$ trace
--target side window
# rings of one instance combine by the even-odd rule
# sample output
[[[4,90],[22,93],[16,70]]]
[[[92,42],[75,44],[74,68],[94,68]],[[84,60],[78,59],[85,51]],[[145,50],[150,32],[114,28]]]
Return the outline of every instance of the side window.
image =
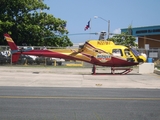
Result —
[[[120,49],[113,49],[112,52],[113,56],[124,56],[122,54],[122,50]]]
[[[126,56],[127,57],[131,57],[131,55],[129,49],[125,49],[124,52]]]

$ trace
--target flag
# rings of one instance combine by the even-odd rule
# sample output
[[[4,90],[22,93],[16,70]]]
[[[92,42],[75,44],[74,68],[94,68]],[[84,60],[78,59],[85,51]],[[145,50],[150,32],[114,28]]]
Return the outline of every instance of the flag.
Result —
[[[89,27],[90,29],[90,21],[92,20],[89,20],[87,25],[86,25],[84,29],[86,31]]]

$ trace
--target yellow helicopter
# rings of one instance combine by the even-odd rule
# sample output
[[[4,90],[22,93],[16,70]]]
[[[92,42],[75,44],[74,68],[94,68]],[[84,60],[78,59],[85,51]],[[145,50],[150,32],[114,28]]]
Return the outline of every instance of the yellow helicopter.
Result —
[[[138,65],[144,62],[146,62],[147,58],[139,53],[139,52],[132,48],[129,48],[125,46],[121,45],[115,45],[112,41],[108,41],[103,39],[104,35],[101,32],[99,40],[90,40],[86,41],[83,45],[80,45],[78,49],[74,49],[74,50],[69,48],[67,49],[55,49],[35,50],[31,50],[33,49],[26,50],[18,49],[18,48],[12,39],[9,34],[4,34],[4,36],[10,47],[12,51],[12,61],[13,63],[18,61],[19,57],[21,54],[28,55],[40,56],[49,57],[60,58],[70,60],[78,60],[86,62],[93,64],[93,66],[92,70],[93,74],[96,74],[96,70],[95,65],[107,67],[111,67],[111,73],[114,74],[115,74],[115,70],[125,70],[120,74],[126,74],[128,73],[133,69],[129,68],[125,68],[125,67]]]

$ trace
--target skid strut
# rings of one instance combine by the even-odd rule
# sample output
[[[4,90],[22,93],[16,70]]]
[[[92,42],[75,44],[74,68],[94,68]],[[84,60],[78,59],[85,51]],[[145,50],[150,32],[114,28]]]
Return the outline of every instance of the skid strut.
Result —
[[[118,70],[123,70],[123,72],[117,74],[127,74],[133,70],[132,68],[120,67],[111,67],[111,74],[116,74],[115,71]]]

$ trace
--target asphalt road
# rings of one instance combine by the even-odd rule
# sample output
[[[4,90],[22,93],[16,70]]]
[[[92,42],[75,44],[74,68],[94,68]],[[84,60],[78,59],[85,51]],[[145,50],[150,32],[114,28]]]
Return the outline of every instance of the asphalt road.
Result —
[[[76,68],[72,69],[62,68],[41,68],[9,67],[0,67],[0,120],[152,120],[160,120],[160,76],[155,74],[141,74],[137,73],[137,69],[133,71],[127,75],[91,75],[91,69]],[[105,69],[101,69],[102,72],[106,71]]]
[[[3,120],[160,120],[160,89],[119,89],[97,88],[49,88],[43,87],[45,88],[37,87],[38,88],[30,87],[0,87],[0,119]]]

